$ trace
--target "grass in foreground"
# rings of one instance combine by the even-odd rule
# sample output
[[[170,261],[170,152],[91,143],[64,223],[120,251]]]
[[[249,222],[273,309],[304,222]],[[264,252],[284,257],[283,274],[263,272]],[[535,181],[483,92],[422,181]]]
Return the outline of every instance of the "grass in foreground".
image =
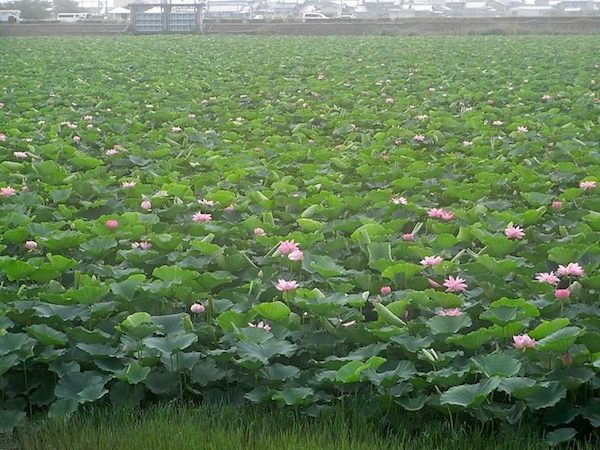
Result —
[[[31,423],[14,437],[7,447],[0,442],[0,448],[36,450],[155,450],[244,449],[277,450],[296,449],[335,450],[423,449],[482,450],[542,449],[549,448],[537,431],[522,429],[502,432],[480,424],[464,423],[456,418],[453,428],[450,422],[439,417],[408,415],[394,419],[394,429],[371,421],[359,413],[337,408],[314,420],[291,410],[270,410],[248,407],[198,407],[175,405],[160,405],[147,410],[93,408],[66,423],[49,420]],[[572,444],[570,448],[585,449],[597,448],[593,442]]]

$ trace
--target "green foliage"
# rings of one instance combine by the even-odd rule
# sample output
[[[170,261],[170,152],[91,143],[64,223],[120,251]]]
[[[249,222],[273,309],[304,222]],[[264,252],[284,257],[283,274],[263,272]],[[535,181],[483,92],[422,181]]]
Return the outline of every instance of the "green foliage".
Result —
[[[171,36],[163,38],[15,40],[0,49],[0,76],[7,87],[0,95],[0,189],[0,422],[4,432],[22,424],[24,413],[66,417],[86,403],[142,403],[158,398],[230,403],[252,402],[293,407],[314,416],[354,393],[385,409],[372,408],[374,418],[410,411],[466,413],[482,421],[545,423],[552,446],[599,426],[600,312],[597,300],[600,287],[600,189],[580,189],[579,182],[600,179],[598,109],[594,85],[598,37],[467,38],[402,40],[375,38],[280,39],[202,38]],[[572,263],[580,263],[586,274],[562,277],[557,287],[536,281],[536,275]],[[304,254],[279,254],[279,242],[294,239]],[[465,279],[465,290],[444,287],[449,276]],[[298,287],[284,293],[276,288],[278,280],[297,281]],[[509,225],[524,227],[524,239],[506,237]],[[570,297],[557,300],[553,289],[570,288]],[[423,258],[441,256],[441,263],[428,267]],[[193,222],[197,212],[211,215],[211,221]],[[536,339],[523,346],[517,334]]]

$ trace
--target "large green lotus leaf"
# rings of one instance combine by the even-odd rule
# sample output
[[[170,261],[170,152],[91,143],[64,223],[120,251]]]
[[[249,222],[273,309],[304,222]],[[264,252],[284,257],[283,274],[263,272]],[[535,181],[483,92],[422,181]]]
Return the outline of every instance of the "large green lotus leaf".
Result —
[[[401,406],[404,410],[411,411],[417,411],[422,409],[430,398],[427,394],[422,394],[415,397],[404,397],[396,398],[394,401]]]
[[[446,342],[448,343],[457,345],[469,350],[475,350],[479,349],[487,342],[493,339],[494,337],[493,333],[486,328],[481,328],[477,330],[469,333],[465,335],[460,335],[450,336],[446,338]]]
[[[152,335],[157,328],[155,324],[152,321],[152,317],[147,312],[137,312],[126,317],[119,326],[120,330],[124,333],[139,339]]]
[[[486,269],[492,273],[501,277],[508,275],[510,273],[515,272],[519,269],[519,265],[516,261],[508,259],[499,260],[488,255],[480,255],[477,259],[477,263],[481,265]]]
[[[543,408],[547,408],[555,405],[567,395],[567,389],[559,382],[546,382],[540,383],[542,388],[538,390],[524,399],[530,409],[535,410]]]
[[[287,388],[281,391],[277,391],[273,394],[271,398],[275,401],[287,405],[302,405],[310,403],[313,395],[313,389],[306,387],[295,387],[293,388]]]
[[[145,276],[140,274],[136,274],[131,276],[127,279],[123,281],[111,284],[110,289],[114,295],[128,299],[133,299],[136,293],[139,288],[144,285],[145,280]]]
[[[453,235],[446,233],[442,233],[437,236],[431,243],[431,247],[434,249],[443,250],[449,249],[460,243],[460,240]]]
[[[161,333],[166,335],[183,332],[191,332],[193,331],[192,327],[187,326],[189,322],[190,318],[187,313],[178,313],[176,314],[158,315],[151,318],[152,322],[158,326]]]
[[[501,378],[488,378],[476,384],[455,386],[440,395],[440,403],[443,405],[454,405],[461,406],[465,408],[470,407],[476,407],[483,403],[489,394],[497,388],[501,382]]]
[[[169,355],[184,350],[198,340],[198,336],[192,333],[179,332],[170,334],[164,337],[148,337],[143,340],[143,343],[146,347],[155,349],[161,352],[161,353]]]
[[[26,262],[17,260],[9,259],[0,260],[0,268],[6,275],[9,281],[14,281],[24,279],[31,275],[36,271],[36,267]]]
[[[570,321],[568,318],[557,318],[550,321],[543,320],[535,329],[531,330],[528,334],[531,338],[538,340],[542,339],[551,334],[569,325]]]
[[[504,353],[496,353],[483,356],[474,357],[472,360],[479,369],[488,377],[492,377],[496,376],[503,377],[511,377],[517,375],[521,368],[521,363],[516,359]]]
[[[379,320],[395,326],[404,326],[407,324],[384,305],[378,302],[375,305],[375,310],[377,311]]]
[[[287,319],[290,315],[291,311],[287,305],[280,301],[275,301],[273,302],[261,303],[257,305],[253,306],[253,309],[264,318],[268,320],[279,321]]]
[[[581,328],[575,327],[566,327],[554,332],[537,342],[536,346],[538,350],[544,350],[565,353],[573,343],[574,344],[578,337],[583,331]]]
[[[567,442],[571,440],[576,436],[577,432],[574,428],[560,428],[551,432],[546,435],[546,440],[551,447],[554,447],[560,444]]]
[[[600,212],[594,211],[590,211],[589,214],[585,215],[582,219],[588,224],[589,224],[592,229],[596,231],[600,231]]]
[[[217,322],[220,328],[225,332],[229,332],[233,331],[235,327],[241,328],[242,327],[247,326],[247,319],[245,314],[236,311],[231,310],[221,313],[217,318]]]
[[[264,365],[268,364],[270,359],[278,355],[282,355],[290,358],[297,350],[298,346],[284,340],[274,339],[274,338],[262,343],[258,343],[245,341],[237,344],[237,352],[242,358],[257,361]]]
[[[391,338],[390,341],[398,344],[406,350],[411,353],[415,353],[419,350],[425,348],[429,348],[434,339],[430,336],[419,337],[408,335],[399,335]]]
[[[490,256],[497,257],[505,256],[509,254],[515,250],[520,244],[512,240],[508,239],[504,236],[486,236],[481,239],[482,243],[486,246],[487,252]]]
[[[64,272],[69,269],[77,266],[78,262],[74,259],[63,257],[62,255],[58,255],[46,254],[47,257],[53,269],[59,272]]]
[[[109,378],[92,371],[87,372],[69,372],[64,374],[59,380],[55,388],[55,394],[58,399],[75,399],[80,403],[92,402],[101,398],[109,391],[104,387]]]
[[[26,413],[22,411],[12,409],[8,410],[2,409],[0,412],[0,434],[4,433],[8,434],[12,433],[13,429],[23,423],[26,418]]]
[[[443,308],[458,308],[464,304],[464,300],[460,297],[458,295],[447,292],[433,291],[433,290],[428,293],[429,298],[433,301],[436,306]]]
[[[405,262],[400,262],[402,263],[397,263],[390,266],[385,269],[382,274],[383,277],[394,280],[398,274],[407,279],[413,277],[418,274],[422,271],[422,266],[414,264]]]
[[[382,372],[377,372],[374,370],[368,370],[366,374],[370,381],[375,385],[389,388],[395,385],[401,380],[406,380],[411,378],[416,375],[417,371],[414,365],[411,361],[399,361],[395,369]]]
[[[80,403],[77,397],[69,397],[67,398],[61,398],[55,401],[51,406],[48,413],[49,418],[54,419],[63,419],[67,418],[73,414],[77,410]]]
[[[351,239],[360,244],[366,245],[371,243],[371,242],[380,240],[381,237],[385,236],[386,232],[384,227],[378,224],[370,223],[371,224],[366,224],[356,229],[351,235]]]
[[[594,377],[595,373],[591,368],[583,367],[560,367],[549,373],[547,378],[550,380],[558,381],[569,390],[575,390],[585,383],[589,382]]]
[[[339,293],[335,293],[331,295],[327,296],[319,294],[320,295],[313,295],[309,293],[306,298],[298,297],[294,300],[295,305],[301,309],[320,316],[329,317],[335,316],[341,314],[343,307],[349,300],[349,296]]]
[[[298,218],[296,221],[302,230],[308,232],[314,232],[320,230],[324,225],[323,223],[309,218]]]
[[[559,264],[567,265],[571,262],[580,260],[587,252],[589,250],[589,246],[585,245],[577,245],[571,244],[567,247],[563,247],[559,246],[552,247],[548,253],[548,259]]]
[[[391,251],[391,244],[388,242],[373,242],[367,245],[367,251],[369,259],[369,267],[373,267],[373,263],[383,261],[384,263],[391,262],[392,258]]]
[[[586,405],[580,408],[580,415],[588,420],[592,426],[597,428],[600,427],[600,400],[597,398],[592,398]]]
[[[538,381],[530,378],[522,377],[509,377],[503,379],[498,389],[518,399],[525,399],[529,397],[533,394],[543,389],[543,388]]]
[[[334,259],[328,256],[315,255],[305,252],[302,262],[303,269],[310,273],[317,273],[322,276],[327,278],[339,276],[345,273],[345,269],[337,263]]]
[[[168,281],[185,284],[189,284],[197,277],[197,273],[193,271],[189,270],[183,269],[177,266],[165,266],[167,265],[155,268],[152,273],[153,276],[160,279],[164,281]]]
[[[226,375],[226,371],[223,369],[217,366],[216,362],[212,359],[207,359],[203,360],[200,360],[194,367],[191,373],[191,376],[194,381],[202,386],[207,386],[208,384],[222,380]]]
[[[198,280],[200,285],[204,290],[209,291],[218,287],[222,285],[227,284],[234,280],[235,278],[230,272],[224,271],[216,271],[212,272],[206,272],[201,275]]]
[[[359,381],[362,372],[368,369],[376,370],[380,366],[385,363],[386,359],[378,356],[371,356],[366,362],[356,361],[351,361],[347,363],[339,369],[336,374],[336,381],[343,383],[350,383]]]
[[[96,258],[102,258],[109,254],[115,248],[119,245],[116,240],[110,237],[94,237],[88,241],[83,243],[79,246],[80,250],[86,255]]]
[[[45,324],[35,324],[24,328],[28,333],[35,338],[44,345],[57,346],[64,346],[68,341],[67,335],[62,332],[50,327]]]
[[[260,372],[263,373],[264,378],[270,381],[284,381],[290,379],[294,379],[299,377],[301,373],[300,369],[298,367],[289,365],[285,365],[278,363],[263,367]]]
[[[471,326],[472,322],[470,317],[465,314],[458,316],[435,316],[427,320],[427,324],[434,335],[441,334],[456,334],[460,329]]]
[[[20,349],[31,344],[35,344],[35,340],[26,334],[22,333],[8,333],[0,336],[0,356],[8,355],[10,353],[15,352]]]
[[[119,373],[115,374],[115,377],[130,384],[137,384],[145,380],[152,368],[141,366],[136,363],[131,363],[124,369]]]

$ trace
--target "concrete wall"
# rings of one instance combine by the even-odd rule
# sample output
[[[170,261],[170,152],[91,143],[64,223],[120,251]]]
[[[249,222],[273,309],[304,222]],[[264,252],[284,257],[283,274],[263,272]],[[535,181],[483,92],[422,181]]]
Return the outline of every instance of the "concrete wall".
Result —
[[[404,19],[391,22],[345,22],[269,23],[238,23],[216,22],[205,24],[205,32],[211,34],[303,35],[444,35],[479,34],[600,34],[600,17],[541,17],[537,18],[418,18]],[[128,33],[128,24],[92,23],[71,24],[49,23],[26,24],[21,23],[16,25],[0,24],[0,36],[41,36],[64,35],[116,35]]]

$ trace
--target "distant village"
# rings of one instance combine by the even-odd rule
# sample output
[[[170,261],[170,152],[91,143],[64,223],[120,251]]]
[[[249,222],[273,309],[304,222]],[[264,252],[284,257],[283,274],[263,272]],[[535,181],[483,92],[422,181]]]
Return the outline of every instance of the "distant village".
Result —
[[[316,20],[329,19],[368,20],[391,20],[418,17],[442,16],[447,17],[529,17],[570,15],[574,16],[591,15],[600,15],[600,0],[432,0],[357,0],[353,1],[305,0],[206,0],[205,19],[228,20]],[[123,12],[133,3],[145,3],[157,5],[162,0],[114,0],[112,10]],[[171,5],[199,2],[201,0],[172,0]]]

